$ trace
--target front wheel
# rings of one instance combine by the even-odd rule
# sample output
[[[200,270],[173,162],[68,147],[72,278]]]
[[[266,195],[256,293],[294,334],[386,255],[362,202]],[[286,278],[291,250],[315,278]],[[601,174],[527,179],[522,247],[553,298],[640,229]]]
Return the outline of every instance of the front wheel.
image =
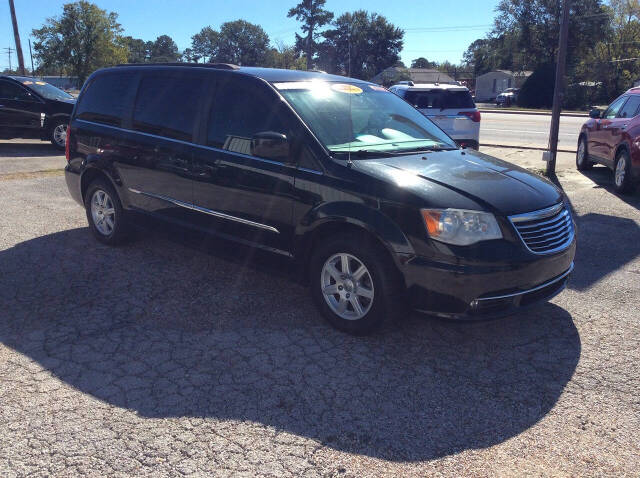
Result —
[[[52,126],[50,132],[50,140],[53,146],[60,150],[64,150],[66,145],[67,132],[68,122],[65,120],[57,120]]]
[[[592,169],[593,163],[589,161],[588,156],[588,152],[586,140],[585,136],[581,136],[579,140],[576,155],[576,166],[579,171],[584,171]]]
[[[383,248],[370,243],[355,235],[346,235],[330,239],[313,253],[310,267],[312,295],[316,304],[326,319],[337,329],[356,335],[368,334],[378,328],[386,317],[395,315],[402,308],[402,302],[399,298],[399,281],[394,270],[391,260]]]
[[[631,192],[633,188],[631,170],[631,162],[630,157],[627,151],[623,149],[617,154],[614,171],[614,183],[616,192],[621,193],[627,193]]]

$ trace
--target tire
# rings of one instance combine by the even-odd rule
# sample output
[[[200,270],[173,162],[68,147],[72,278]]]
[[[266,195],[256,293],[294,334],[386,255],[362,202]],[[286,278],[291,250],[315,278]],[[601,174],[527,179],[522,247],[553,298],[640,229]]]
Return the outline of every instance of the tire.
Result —
[[[631,160],[629,154],[626,149],[623,149],[618,152],[614,166],[614,187],[616,192],[624,194],[632,192],[633,188],[631,169]]]
[[[588,153],[586,137],[582,135],[579,140],[576,155],[576,166],[579,171],[583,171],[592,170],[593,164],[588,158]]]
[[[50,129],[49,134],[49,138],[52,144],[56,149],[64,151],[66,144],[66,131],[68,124],[68,120],[59,119],[54,121]]]
[[[403,309],[401,279],[393,263],[386,250],[360,234],[348,234],[331,238],[318,246],[311,256],[309,269],[311,293],[316,305],[327,321],[339,330],[355,335],[366,335],[380,327],[386,318],[398,315]],[[350,270],[344,275],[343,265],[345,256]],[[346,305],[342,317],[337,311],[341,303]],[[362,272],[359,266],[364,266],[366,271],[356,278],[355,272]],[[330,287],[334,294],[325,294],[323,290]],[[360,307],[360,314],[356,309],[356,302]],[[334,266],[332,274],[329,264]]]
[[[118,196],[113,187],[104,179],[100,178],[93,181],[88,187],[85,194],[84,201],[87,218],[90,229],[96,239],[105,244],[113,246],[121,244],[129,237],[129,227],[127,223],[127,219]]]

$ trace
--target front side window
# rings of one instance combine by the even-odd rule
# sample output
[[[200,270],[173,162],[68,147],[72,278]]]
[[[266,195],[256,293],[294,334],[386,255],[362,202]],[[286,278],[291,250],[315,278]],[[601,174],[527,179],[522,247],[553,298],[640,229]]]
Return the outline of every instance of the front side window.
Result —
[[[228,78],[222,77],[217,85],[215,99],[211,110],[208,124],[207,143],[210,146],[239,153],[285,162],[289,160],[289,151],[285,138],[290,141],[291,131],[285,118],[281,102],[275,94],[253,81],[240,78],[230,74]],[[261,146],[266,140],[276,145],[267,153]],[[278,151],[278,137],[283,140]]]
[[[140,82],[134,108],[133,121],[133,129],[139,131],[184,141],[192,140],[198,109],[203,96],[204,78],[200,76],[183,75],[177,76],[156,73],[144,75]]]
[[[603,116],[603,118],[607,119],[611,119],[615,118],[618,112],[627,98],[627,96],[624,96],[613,102],[605,112]]]
[[[130,98],[136,76],[134,72],[102,74],[94,78],[81,94],[76,110],[76,117],[80,119],[115,126],[120,126],[130,102]]]
[[[456,149],[455,143],[448,136],[426,117],[396,95],[379,86],[364,84],[316,81],[300,82],[276,83],[275,86],[329,151],[337,154],[344,153],[396,153],[425,149]]]
[[[631,118],[636,116],[638,108],[640,105],[640,95],[632,95],[624,105],[619,111],[617,116],[620,118]]]
[[[33,97],[29,95],[26,89],[18,85],[12,83],[8,81],[0,81],[0,99],[8,100],[27,101],[34,101]]]

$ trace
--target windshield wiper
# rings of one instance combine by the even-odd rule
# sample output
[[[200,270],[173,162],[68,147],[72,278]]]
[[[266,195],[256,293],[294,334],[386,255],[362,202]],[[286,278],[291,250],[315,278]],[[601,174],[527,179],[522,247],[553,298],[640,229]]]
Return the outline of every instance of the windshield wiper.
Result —
[[[355,156],[363,158],[371,158],[388,157],[395,156],[397,155],[393,152],[375,150],[363,149],[358,149],[356,150],[351,150],[350,152],[351,156]],[[349,157],[349,151],[332,151],[335,153]]]
[[[448,147],[426,146],[422,147],[406,149],[396,150],[397,153],[406,154],[416,152],[416,153],[428,151],[429,152],[433,152],[448,151],[455,150],[458,148]]]

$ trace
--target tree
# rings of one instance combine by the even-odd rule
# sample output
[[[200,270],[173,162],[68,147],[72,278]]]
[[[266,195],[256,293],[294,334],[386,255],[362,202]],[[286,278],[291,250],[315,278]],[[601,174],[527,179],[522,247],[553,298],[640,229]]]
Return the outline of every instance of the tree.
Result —
[[[121,35],[122,30],[120,25],[117,21],[117,13],[109,13],[86,1],[82,0],[74,3],[64,4],[62,16],[49,18],[41,28],[33,30],[35,55],[41,67],[67,73],[78,77],[81,84],[94,70],[102,67],[127,62],[127,49],[122,40]]]
[[[198,61],[201,57],[190,48],[186,48],[182,54],[182,61],[189,63],[197,63]]]
[[[399,54],[403,45],[404,31],[388,22],[386,18],[376,13],[369,13],[363,10],[359,10],[352,13],[346,13],[337,18],[332,24],[332,28],[326,30],[323,34],[325,39],[320,48],[320,64],[322,68],[329,71],[343,73],[356,78],[369,79],[399,60]]]
[[[497,51],[498,57],[505,60],[499,67],[514,70],[535,69],[539,66],[555,61],[559,40],[561,5],[557,0],[501,0],[496,9],[497,15],[494,29],[491,35],[496,41],[492,45]],[[567,59],[570,70],[593,46],[593,39],[601,37],[602,33],[607,31],[607,13],[602,0],[571,0],[570,20]]]
[[[273,68],[277,68],[299,70],[307,70],[306,58],[298,56],[296,46],[290,46],[278,41],[275,48],[269,49],[266,56],[265,66]]]
[[[169,35],[161,35],[153,42],[151,42],[149,49],[149,61],[156,63],[176,62],[181,57],[177,45]]]
[[[305,35],[301,36],[296,33],[296,48],[304,53],[306,59],[306,63],[309,68],[313,65],[314,57],[318,51],[317,39],[320,35],[318,29],[331,22],[333,18],[333,13],[323,9],[327,0],[303,0],[289,11],[287,15],[289,18],[294,17],[299,21],[303,23],[301,30]]]
[[[126,47],[128,51],[127,58],[127,63],[143,63],[149,60],[149,43],[141,39],[133,38],[131,36],[127,36],[122,38],[122,42]]]
[[[220,30],[217,43],[217,49],[215,52],[215,60],[219,62],[250,66],[260,65],[264,64],[269,43],[269,38],[266,32],[258,25],[253,24],[243,20],[237,20],[221,24]]]
[[[494,40],[490,38],[484,39],[477,39],[468,47],[463,56],[463,62],[467,68],[473,71],[474,76],[479,76],[497,68],[495,64],[495,50],[493,47]]]
[[[414,59],[411,63],[411,68],[422,68],[429,69],[438,67],[436,62],[431,62],[425,58],[424,57],[420,57],[416,59]]]
[[[220,39],[220,34],[209,26],[203,28],[200,32],[192,36],[192,45],[191,49],[194,57],[201,58],[206,62],[211,62],[217,56]]]

